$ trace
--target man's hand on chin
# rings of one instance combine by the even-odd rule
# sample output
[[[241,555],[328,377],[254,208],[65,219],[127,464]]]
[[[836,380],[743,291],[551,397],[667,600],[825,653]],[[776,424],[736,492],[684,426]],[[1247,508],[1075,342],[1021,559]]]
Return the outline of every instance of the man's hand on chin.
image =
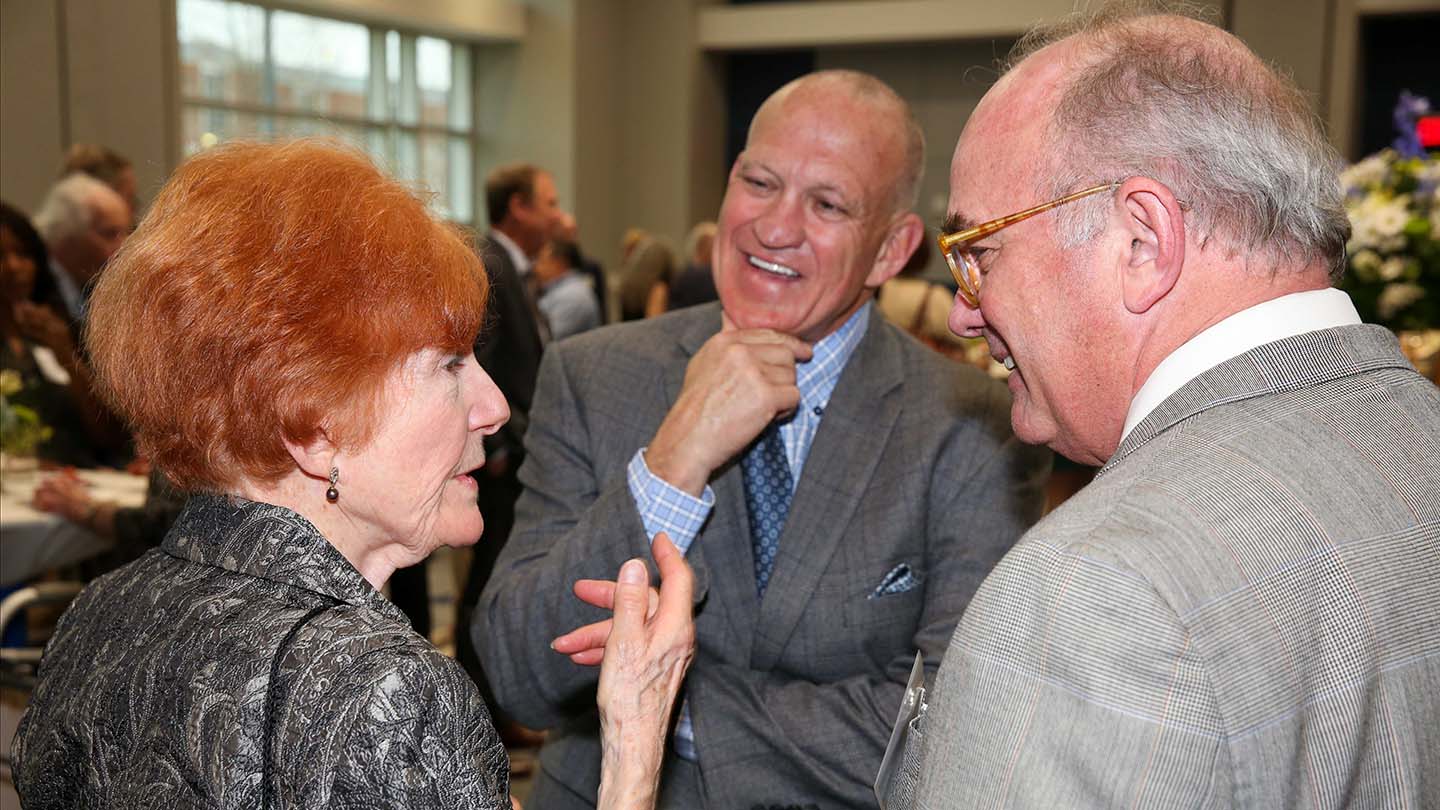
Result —
[[[796,363],[810,359],[813,347],[797,338],[767,329],[740,329],[726,317],[721,331],[709,339],[688,363],[682,391],[646,449],[645,460],[652,474],[697,497],[702,493],[712,472],[750,444],[776,417],[797,408],[800,399],[795,370]]]

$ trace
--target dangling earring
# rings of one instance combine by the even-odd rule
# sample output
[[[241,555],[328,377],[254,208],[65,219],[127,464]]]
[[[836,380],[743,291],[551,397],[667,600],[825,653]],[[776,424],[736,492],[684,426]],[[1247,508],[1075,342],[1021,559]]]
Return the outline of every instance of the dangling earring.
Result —
[[[332,467],[329,474],[329,487],[325,493],[326,500],[331,503],[338,502],[339,494],[336,484],[337,485],[339,474],[337,467]]]

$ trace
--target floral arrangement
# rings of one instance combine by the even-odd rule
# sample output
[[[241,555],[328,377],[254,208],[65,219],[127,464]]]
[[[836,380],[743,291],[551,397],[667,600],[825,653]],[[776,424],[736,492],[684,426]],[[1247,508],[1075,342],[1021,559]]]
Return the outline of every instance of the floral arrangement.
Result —
[[[10,397],[22,390],[23,385],[19,373],[10,369],[0,370],[0,450],[15,456],[27,456],[34,455],[36,448],[51,437],[52,429],[42,423],[37,413],[32,409],[23,405],[11,403]]]
[[[1422,330],[1440,327],[1440,154],[1425,152],[1416,134],[1416,120],[1430,112],[1429,100],[1403,92],[1394,115],[1400,135],[1392,146],[1343,170],[1341,177],[1353,233],[1347,247],[1349,270],[1340,286],[1350,294],[1365,321],[1384,325],[1396,330]]]

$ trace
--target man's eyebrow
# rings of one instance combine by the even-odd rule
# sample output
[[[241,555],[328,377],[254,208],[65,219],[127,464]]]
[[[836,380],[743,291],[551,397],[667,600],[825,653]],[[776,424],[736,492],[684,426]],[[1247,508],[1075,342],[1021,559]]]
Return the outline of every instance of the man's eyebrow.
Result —
[[[940,226],[942,233],[954,233],[972,228],[975,224],[970,218],[963,215],[958,212],[951,212],[945,217]]]

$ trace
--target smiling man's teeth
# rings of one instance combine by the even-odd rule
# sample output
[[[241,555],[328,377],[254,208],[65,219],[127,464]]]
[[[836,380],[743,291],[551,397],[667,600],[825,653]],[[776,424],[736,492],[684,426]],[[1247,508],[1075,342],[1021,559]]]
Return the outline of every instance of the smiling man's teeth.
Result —
[[[765,270],[769,272],[789,278],[796,278],[800,275],[795,271],[783,265],[778,264],[765,261],[753,256],[748,256],[749,263],[758,268]]]
[[[1008,370],[1014,371],[1015,367],[1015,363],[1013,357],[1007,356],[1003,361],[1003,366]]]

